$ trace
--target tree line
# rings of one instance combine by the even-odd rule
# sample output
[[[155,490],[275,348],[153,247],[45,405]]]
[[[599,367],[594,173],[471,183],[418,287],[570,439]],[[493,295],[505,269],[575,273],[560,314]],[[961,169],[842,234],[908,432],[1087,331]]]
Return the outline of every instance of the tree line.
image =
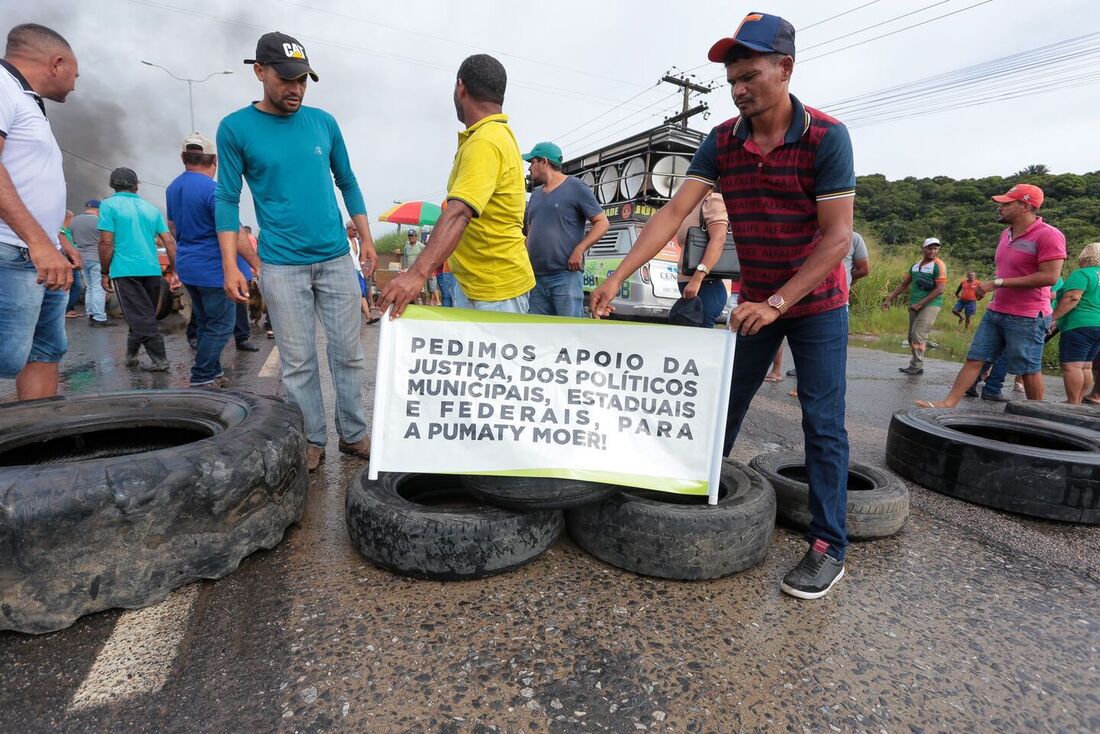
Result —
[[[1046,198],[1040,212],[1044,220],[1065,232],[1071,263],[1084,245],[1100,240],[1100,172],[1052,174],[1045,165],[1032,165],[1008,177],[995,176],[957,180],[944,176],[925,178],[910,177],[890,182],[881,173],[857,177],[856,231],[871,231],[887,253],[916,253],[924,239],[933,235],[942,241],[941,257],[954,263],[987,271],[992,263],[998,238],[1005,225],[997,221],[996,205],[989,197],[1006,192],[1014,183],[1025,182],[1042,187]]]

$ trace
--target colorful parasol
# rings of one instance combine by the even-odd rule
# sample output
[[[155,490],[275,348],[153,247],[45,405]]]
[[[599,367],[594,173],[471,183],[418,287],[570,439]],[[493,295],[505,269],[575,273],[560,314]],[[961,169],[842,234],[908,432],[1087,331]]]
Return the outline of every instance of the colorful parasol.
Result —
[[[441,207],[431,202],[419,201],[411,201],[398,204],[389,209],[379,217],[380,221],[399,224],[422,226],[432,226],[436,224],[441,214]]]

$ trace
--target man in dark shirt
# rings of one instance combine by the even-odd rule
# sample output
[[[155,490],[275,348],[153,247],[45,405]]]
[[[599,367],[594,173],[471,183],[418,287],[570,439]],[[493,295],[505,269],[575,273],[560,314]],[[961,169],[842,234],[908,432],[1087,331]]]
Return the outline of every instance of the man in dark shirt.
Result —
[[[725,199],[741,266],[740,303],[730,316],[730,328],[739,333],[726,427],[725,453],[731,450],[752,397],[759,388],[784,337],[788,340],[799,376],[798,396],[802,409],[812,522],[806,536],[811,547],[780,584],[784,592],[804,600],[822,597],[843,577],[847,535],[848,438],[844,425],[848,282],[842,263],[851,243],[855,179],[850,139],[842,123],[803,104],[787,90],[794,66],[794,29],[787,21],[772,15],[753,13],[745,17],[733,37],[718,40],[709,51],[709,60],[724,63],[734,102],[742,114],[717,126],[700,147],[677,194],[649,222],[621,266],[592,294],[591,309],[596,317],[607,315],[623,281],[663,247],[692,208],[716,185]]]
[[[555,143],[541,142],[522,158],[530,163],[530,179],[536,186],[527,205],[524,221],[527,248],[536,280],[535,288],[530,293],[529,313],[583,318],[583,290],[582,275],[584,254],[608,230],[608,220],[591,190],[577,178],[565,175],[561,170],[563,161],[562,151]],[[586,219],[593,224],[586,236],[584,229]]]

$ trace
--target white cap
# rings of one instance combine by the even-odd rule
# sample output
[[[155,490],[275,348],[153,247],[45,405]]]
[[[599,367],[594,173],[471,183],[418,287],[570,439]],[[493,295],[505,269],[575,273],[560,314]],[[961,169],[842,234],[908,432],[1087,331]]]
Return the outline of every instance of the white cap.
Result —
[[[196,132],[192,132],[184,139],[182,147],[182,152],[199,152],[208,155],[216,155],[216,150],[215,143],[207,137]]]
[[[923,243],[922,248],[930,246],[941,246],[941,243],[939,239],[935,237],[930,237],[925,239]]]

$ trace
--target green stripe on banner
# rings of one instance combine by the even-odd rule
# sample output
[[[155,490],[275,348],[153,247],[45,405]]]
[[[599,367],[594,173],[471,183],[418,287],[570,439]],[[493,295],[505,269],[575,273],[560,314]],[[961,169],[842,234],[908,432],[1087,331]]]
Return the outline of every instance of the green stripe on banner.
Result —
[[[518,469],[516,470],[481,471],[468,473],[485,476],[520,477],[544,478],[548,477],[620,485],[625,489],[638,488],[687,495],[707,495],[707,482],[703,480],[696,481],[594,470],[574,469]]]
[[[574,324],[591,326],[608,323],[608,320],[537,315],[518,314],[453,308],[415,306],[410,304],[400,318],[422,321],[500,323]],[[661,324],[615,320],[614,325],[626,325],[647,327],[662,326]]]

